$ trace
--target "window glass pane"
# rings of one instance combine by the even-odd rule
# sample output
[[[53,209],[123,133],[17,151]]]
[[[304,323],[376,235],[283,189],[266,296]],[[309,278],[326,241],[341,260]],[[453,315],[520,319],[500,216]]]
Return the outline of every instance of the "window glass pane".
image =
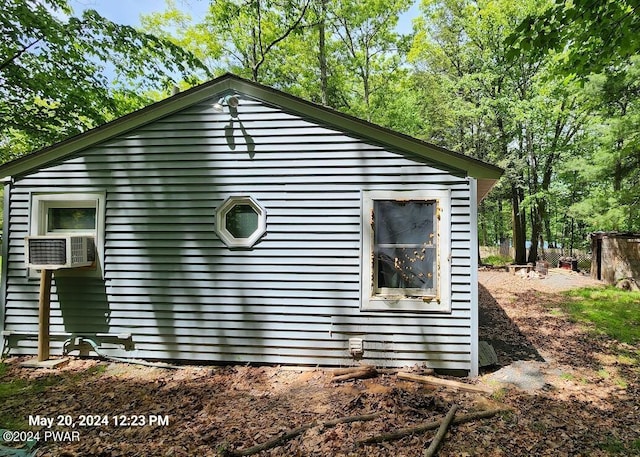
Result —
[[[225,225],[228,232],[235,238],[248,238],[257,230],[259,225],[258,214],[252,206],[244,204],[237,204],[228,211],[225,217]]]
[[[374,257],[375,261],[377,289],[412,289],[424,291],[425,295],[433,295],[436,288],[437,255],[435,225],[436,201],[410,200],[412,201],[376,200],[374,204]]]
[[[95,230],[96,226],[96,208],[48,208],[47,231],[83,230]]]
[[[427,291],[433,291],[436,285],[435,269],[436,265],[436,250],[433,246],[420,248],[377,248],[375,255],[377,266],[377,288],[421,289]]]
[[[431,244],[435,243],[434,218],[436,205],[434,201],[403,201],[375,200],[374,205],[374,228],[375,244],[410,244],[414,245]]]

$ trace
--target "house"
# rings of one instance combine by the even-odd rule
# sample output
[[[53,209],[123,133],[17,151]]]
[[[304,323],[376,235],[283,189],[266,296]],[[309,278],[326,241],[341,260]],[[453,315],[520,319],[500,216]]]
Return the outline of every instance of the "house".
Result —
[[[35,354],[38,325],[39,271],[25,261],[25,236],[90,237],[89,266],[54,271],[51,295],[51,354],[59,354],[81,336],[95,342],[105,354],[121,357],[184,360],[199,362],[347,365],[360,361],[381,366],[425,365],[444,371],[476,375],[478,362],[477,205],[500,177],[502,169],[231,75],[225,75],[70,139],[1,166],[5,187],[1,304],[4,354]]]

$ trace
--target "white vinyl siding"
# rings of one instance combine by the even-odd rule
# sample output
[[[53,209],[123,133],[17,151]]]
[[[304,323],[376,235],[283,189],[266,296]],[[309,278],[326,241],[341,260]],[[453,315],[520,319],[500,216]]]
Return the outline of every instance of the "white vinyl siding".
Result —
[[[30,195],[57,192],[105,192],[104,278],[53,277],[51,331],[57,335],[51,353],[59,353],[66,335],[87,335],[101,342],[107,352],[117,356],[214,362],[246,362],[335,365],[353,363],[348,351],[348,338],[356,336],[364,339],[364,362],[386,366],[403,366],[422,362],[435,368],[470,371],[472,290],[470,278],[475,240],[471,240],[470,180],[432,166],[425,160],[388,150],[259,102],[241,100],[238,120],[230,131],[228,112],[218,113],[211,106],[217,97],[101,144],[25,176],[15,176],[7,215],[9,219],[5,329],[17,333],[9,341],[12,354],[34,354],[35,340],[18,336],[20,332],[37,332],[38,281],[25,277],[23,236],[28,235]],[[362,251],[362,191],[427,191],[444,188],[450,195],[450,285],[448,313],[410,310],[372,311],[361,309],[361,256],[369,261]],[[250,249],[229,249],[215,232],[216,209],[231,195],[252,196],[269,214],[265,235]],[[99,334],[131,333],[133,349],[99,338]]]

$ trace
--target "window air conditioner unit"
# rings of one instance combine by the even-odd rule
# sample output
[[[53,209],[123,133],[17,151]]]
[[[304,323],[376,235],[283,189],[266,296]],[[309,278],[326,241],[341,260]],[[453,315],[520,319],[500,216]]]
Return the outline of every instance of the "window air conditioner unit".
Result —
[[[94,237],[90,236],[64,235],[49,235],[45,236],[29,236],[25,238],[25,251],[27,268],[54,270],[58,269],[83,267],[90,266],[95,262],[95,242]]]

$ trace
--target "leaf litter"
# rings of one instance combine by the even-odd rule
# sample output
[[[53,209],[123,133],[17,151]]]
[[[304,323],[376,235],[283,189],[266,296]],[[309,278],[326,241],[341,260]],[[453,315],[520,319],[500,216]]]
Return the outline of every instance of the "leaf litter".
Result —
[[[25,430],[40,430],[26,423],[30,414],[48,417],[90,415],[107,416],[157,415],[170,418],[167,426],[99,426],[78,428],[79,441],[40,443],[36,456],[227,456],[268,441],[300,426],[321,423],[343,417],[379,413],[373,420],[343,423],[330,427],[312,426],[297,436],[256,455],[267,456],[420,456],[429,445],[436,431],[411,435],[395,441],[363,446],[356,444],[369,437],[442,419],[454,403],[460,408],[458,414],[500,408],[507,411],[491,418],[451,426],[438,455],[445,456],[577,456],[640,455],[639,348],[594,335],[561,314],[551,312],[561,290],[583,284],[584,280],[528,280],[500,272],[480,272],[480,338],[491,342],[497,351],[499,366],[485,369],[474,382],[495,388],[493,396],[404,381],[387,372],[374,378],[332,383],[329,369],[268,366],[187,366],[172,370],[106,362],[94,359],[72,359],[67,366],[50,371],[35,371],[19,367],[20,358],[8,358],[0,383],[25,382],[28,388],[0,401],[0,426],[9,421]],[[524,390],[494,377],[503,368],[532,365],[545,381],[534,389]]]

